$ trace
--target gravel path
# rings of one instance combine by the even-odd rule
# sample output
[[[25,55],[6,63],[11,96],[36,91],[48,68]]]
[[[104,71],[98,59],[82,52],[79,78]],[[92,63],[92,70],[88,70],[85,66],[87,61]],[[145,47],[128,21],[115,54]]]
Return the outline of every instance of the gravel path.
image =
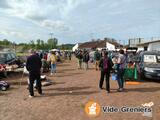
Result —
[[[122,93],[117,92],[117,82],[111,80],[111,93],[107,94],[105,90],[100,90],[98,87],[100,72],[93,69],[91,64],[90,69],[87,71],[82,70],[78,70],[76,64],[76,60],[70,61],[72,62],[67,61],[64,63],[58,65],[58,69],[56,75],[52,76],[52,78],[49,74],[46,74],[48,79],[52,80],[54,83],[52,86],[43,87],[44,96],[39,96],[35,90],[35,97],[31,99],[28,98],[27,83],[27,77],[24,77],[21,88],[19,86],[19,82],[21,79],[21,75],[11,75],[6,79],[11,85],[11,89],[5,92],[0,91],[0,120],[160,120],[160,83],[154,82],[144,82],[138,85],[125,85],[126,90]],[[113,106],[119,108],[123,106],[135,107],[140,106],[145,103],[154,102],[153,111],[153,117],[151,118],[142,116],[142,113],[103,113],[101,109],[100,116],[94,117],[87,116],[84,110],[86,103],[91,100],[93,100],[98,103],[102,106]]]

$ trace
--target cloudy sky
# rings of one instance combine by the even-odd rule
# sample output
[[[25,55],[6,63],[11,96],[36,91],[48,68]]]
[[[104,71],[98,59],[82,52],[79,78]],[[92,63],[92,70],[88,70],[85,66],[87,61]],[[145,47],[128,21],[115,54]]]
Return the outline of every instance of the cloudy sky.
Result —
[[[109,37],[114,38],[118,40],[128,40],[128,38],[138,37],[142,37],[147,39],[151,37],[160,37],[160,0],[0,0],[0,39],[7,39],[18,43],[23,42],[28,42],[31,40],[35,40],[39,38],[45,40],[49,39],[49,33],[53,33],[53,36],[59,38],[59,44],[64,43],[74,43],[87,41],[93,38],[100,38]]]

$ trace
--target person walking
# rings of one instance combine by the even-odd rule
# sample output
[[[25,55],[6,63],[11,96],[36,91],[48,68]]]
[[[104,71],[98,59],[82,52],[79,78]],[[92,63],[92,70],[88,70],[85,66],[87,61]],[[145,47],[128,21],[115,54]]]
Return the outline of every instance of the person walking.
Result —
[[[126,64],[126,56],[124,54],[124,50],[120,49],[122,50],[119,50],[119,54],[117,64],[118,64],[117,75],[118,87],[119,85],[118,91],[121,92],[123,91],[124,87],[124,76]]]
[[[40,78],[42,63],[40,57],[33,51],[31,51],[32,55],[27,58],[26,67],[26,68],[29,72],[29,96],[30,98],[34,97],[34,93],[33,86],[35,79],[36,81],[36,87],[38,91],[39,94],[42,95],[42,90],[41,85],[42,87]]]
[[[94,54],[95,67],[96,71],[100,68],[98,67],[100,62],[101,56],[101,55],[98,51],[97,49]]]
[[[102,54],[104,54],[104,56],[100,61],[99,67],[101,71],[101,75],[99,84],[99,88],[102,89],[104,88],[102,88],[103,86],[104,78],[105,76],[106,84],[106,89],[107,93],[110,93],[110,72],[112,68],[113,64],[112,61],[108,56],[108,52],[106,51]]]
[[[82,51],[80,50],[77,54],[78,64],[78,68],[81,69],[82,67],[83,55]]]
[[[68,58],[71,62],[72,54],[71,52],[68,52]]]
[[[53,73],[56,73],[56,64],[57,60],[56,53],[53,51],[52,50],[50,57],[49,62],[50,60],[51,66],[51,75],[53,75]]]
[[[88,63],[88,62],[90,58],[89,59],[89,55],[88,51],[84,51],[83,60],[83,65],[85,70],[87,70],[89,68]]]

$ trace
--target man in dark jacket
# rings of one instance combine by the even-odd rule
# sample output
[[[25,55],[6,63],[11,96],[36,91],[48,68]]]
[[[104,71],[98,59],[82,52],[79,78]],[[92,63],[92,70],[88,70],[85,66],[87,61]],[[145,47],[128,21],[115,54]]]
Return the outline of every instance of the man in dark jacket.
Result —
[[[77,54],[78,64],[78,68],[81,69],[82,67],[83,55],[81,49]]]
[[[88,65],[89,59],[89,55],[88,51],[84,51],[83,58],[83,62],[84,68],[86,71],[89,67]]]
[[[42,94],[41,83],[40,78],[40,74],[42,63],[40,58],[37,54],[32,51],[32,55],[27,58],[26,67],[29,72],[29,90],[30,96],[29,94],[30,99],[32,97],[34,97],[33,85],[35,80],[36,80],[36,86],[38,90],[38,92],[41,96]]]
[[[112,68],[113,64],[112,61],[108,56],[108,52],[105,51],[104,53],[104,57],[100,60],[100,62],[99,66],[101,70],[101,75],[99,84],[99,88],[102,89],[103,84],[104,80],[104,76],[106,80],[106,90],[109,94],[110,92],[110,81],[109,83],[110,79],[110,72]]]
[[[70,52],[68,52],[68,58],[71,62],[72,57],[72,53]]]
[[[99,63],[101,58],[101,55],[98,51],[97,49],[94,54],[95,67],[96,71],[98,70]]]

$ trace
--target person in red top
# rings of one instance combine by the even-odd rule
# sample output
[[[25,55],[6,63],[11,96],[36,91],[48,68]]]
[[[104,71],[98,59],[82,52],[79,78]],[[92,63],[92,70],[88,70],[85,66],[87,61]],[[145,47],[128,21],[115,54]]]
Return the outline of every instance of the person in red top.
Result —
[[[44,53],[43,60],[44,58],[47,62],[47,53]]]
[[[110,79],[110,72],[112,68],[113,64],[112,61],[108,56],[108,52],[106,51],[104,52],[104,56],[100,61],[100,62],[99,66],[101,71],[101,75],[99,84],[99,88],[102,89],[103,89],[102,86],[103,86],[104,78],[105,76],[106,84],[106,90],[109,94],[110,92],[110,84],[109,79],[110,81],[109,77]]]

